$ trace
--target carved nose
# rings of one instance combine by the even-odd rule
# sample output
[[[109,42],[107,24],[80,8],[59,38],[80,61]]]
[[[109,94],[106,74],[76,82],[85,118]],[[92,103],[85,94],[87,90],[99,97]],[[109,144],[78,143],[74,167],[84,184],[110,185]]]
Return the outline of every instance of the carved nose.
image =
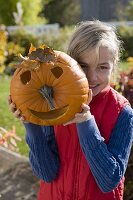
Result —
[[[47,101],[49,106],[51,110],[55,109],[55,107],[53,103],[53,88],[49,86],[45,85],[41,88],[40,89],[39,91],[46,100]]]

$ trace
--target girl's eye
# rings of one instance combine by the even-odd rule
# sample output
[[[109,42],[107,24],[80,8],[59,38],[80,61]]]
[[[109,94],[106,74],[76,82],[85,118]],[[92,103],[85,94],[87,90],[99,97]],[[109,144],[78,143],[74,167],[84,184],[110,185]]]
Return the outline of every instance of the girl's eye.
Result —
[[[80,65],[82,68],[86,68],[88,66],[84,64],[80,64]]]
[[[81,67],[85,74],[88,72],[88,67],[86,66],[81,66]]]
[[[99,66],[99,69],[104,70],[108,69],[108,66]]]
[[[79,63],[82,69],[86,74],[88,70],[88,66],[87,65],[83,63]]]

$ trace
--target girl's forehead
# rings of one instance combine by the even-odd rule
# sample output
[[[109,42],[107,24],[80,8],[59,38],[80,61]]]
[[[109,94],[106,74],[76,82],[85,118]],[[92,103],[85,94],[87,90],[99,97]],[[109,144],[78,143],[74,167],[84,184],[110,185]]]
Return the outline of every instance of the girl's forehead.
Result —
[[[99,47],[98,49],[94,48],[90,50],[86,51],[87,52],[83,55],[82,55],[80,60],[82,61],[80,62],[83,62],[89,65],[94,64],[92,65],[102,63],[108,63],[113,62],[113,54],[111,50],[112,49],[110,49],[107,47]]]

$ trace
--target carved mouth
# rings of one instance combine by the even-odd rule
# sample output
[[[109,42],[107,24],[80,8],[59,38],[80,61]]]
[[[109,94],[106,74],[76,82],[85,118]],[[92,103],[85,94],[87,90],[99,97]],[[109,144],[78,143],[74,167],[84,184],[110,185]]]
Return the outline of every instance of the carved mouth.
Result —
[[[64,114],[65,114],[68,108],[68,105],[64,106],[62,108],[56,109],[51,110],[47,112],[41,112],[35,111],[31,109],[28,109],[33,116],[43,120],[50,120],[55,119],[62,116]]]

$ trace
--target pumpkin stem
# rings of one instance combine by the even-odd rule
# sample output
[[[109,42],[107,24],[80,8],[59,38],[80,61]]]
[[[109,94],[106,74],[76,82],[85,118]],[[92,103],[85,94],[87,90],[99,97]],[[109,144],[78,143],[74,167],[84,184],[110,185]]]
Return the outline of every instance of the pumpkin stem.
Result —
[[[53,96],[53,88],[49,86],[45,85],[39,90],[43,97],[46,98],[47,101],[51,109],[51,110],[55,109],[55,107],[52,100]]]

